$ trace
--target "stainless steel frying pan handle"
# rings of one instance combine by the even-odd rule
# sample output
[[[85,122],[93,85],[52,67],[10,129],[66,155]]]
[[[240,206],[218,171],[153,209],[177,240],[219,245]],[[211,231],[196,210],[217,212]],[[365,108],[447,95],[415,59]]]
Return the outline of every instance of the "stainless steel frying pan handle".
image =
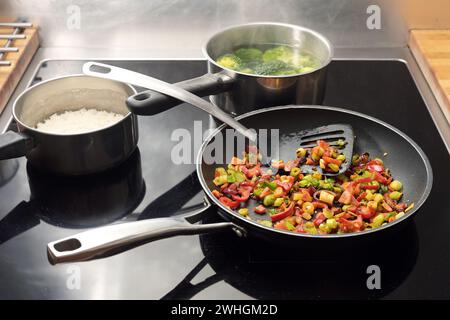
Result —
[[[164,94],[185,102],[197,107],[207,112],[216,118],[222,121],[252,141],[256,141],[257,135],[253,130],[249,130],[228,114],[216,106],[188,91],[176,86],[149,76],[125,69],[105,64],[94,62],[88,62],[83,65],[83,73],[87,75],[123,82],[153,90]]]
[[[230,222],[224,222],[208,224],[192,224],[183,218],[158,218],[126,223],[116,224],[93,229],[47,244],[47,250],[49,259],[52,264],[67,262],[83,261],[102,256],[117,251],[156,240],[181,235],[189,235],[206,233],[233,229],[239,235],[245,235],[245,231],[240,227]],[[210,206],[206,206],[189,215],[188,218],[195,216],[199,216],[207,210]]]

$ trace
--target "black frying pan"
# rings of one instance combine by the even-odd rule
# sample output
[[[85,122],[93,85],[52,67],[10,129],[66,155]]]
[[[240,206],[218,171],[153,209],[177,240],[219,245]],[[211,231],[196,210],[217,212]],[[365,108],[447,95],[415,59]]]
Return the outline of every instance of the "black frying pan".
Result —
[[[197,173],[201,184],[207,196],[219,208],[219,213],[227,222],[208,224],[190,224],[201,220],[204,209],[187,216],[176,219],[172,218],[153,219],[104,227],[87,231],[49,244],[48,249],[50,261],[54,263],[92,259],[121,249],[158,239],[177,235],[196,234],[233,228],[240,236],[246,234],[263,238],[269,241],[297,241],[306,245],[305,239],[310,243],[330,245],[337,243],[342,244],[342,240],[349,244],[363,238],[371,238],[388,230],[393,231],[416,213],[429,195],[432,185],[432,171],[429,161],[420,147],[405,134],[384,122],[363,114],[339,108],[320,106],[281,106],[254,111],[235,118],[247,127],[257,129],[279,129],[280,141],[280,159],[290,159],[299,145],[296,136],[299,131],[333,123],[346,123],[352,126],[356,137],[354,147],[356,153],[368,152],[373,156],[382,157],[386,167],[390,168],[396,178],[404,183],[404,198],[415,204],[414,208],[400,219],[375,229],[354,233],[345,234],[315,235],[295,233],[267,227],[246,218],[221,204],[212,194],[214,173],[217,164],[206,164],[204,156],[205,150],[220,135],[224,135],[226,126],[222,125],[205,140],[198,154],[197,165]],[[239,155],[242,150],[236,150]],[[226,146],[224,143],[224,155]]]

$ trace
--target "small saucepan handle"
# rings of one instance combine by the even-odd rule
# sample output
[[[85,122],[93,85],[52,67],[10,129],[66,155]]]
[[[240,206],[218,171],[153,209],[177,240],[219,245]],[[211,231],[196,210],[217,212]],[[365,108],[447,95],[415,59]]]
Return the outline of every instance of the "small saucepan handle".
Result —
[[[158,114],[178,105],[184,102],[170,96],[151,90],[147,90],[131,96],[127,99],[127,105],[130,111],[138,115],[153,115]],[[198,96],[214,95],[220,93],[230,90],[234,81],[233,78],[221,73],[211,74],[213,73],[208,73],[201,76],[176,83],[177,86]]]
[[[47,249],[49,261],[53,264],[89,260],[106,256],[123,251],[142,244],[161,239],[181,235],[189,235],[198,234],[228,230],[233,230],[239,235],[245,235],[245,230],[231,222],[223,222],[207,224],[192,224],[187,221],[194,221],[210,208],[210,204],[192,213],[187,218],[162,218],[150,219],[133,222],[115,224],[89,230],[48,244]]]
[[[0,136],[0,160],[16,158],[26,155],[27,152],[32,146],[33,139],[29,136],[25,134],[12,131],[8,131],[1,135]]]

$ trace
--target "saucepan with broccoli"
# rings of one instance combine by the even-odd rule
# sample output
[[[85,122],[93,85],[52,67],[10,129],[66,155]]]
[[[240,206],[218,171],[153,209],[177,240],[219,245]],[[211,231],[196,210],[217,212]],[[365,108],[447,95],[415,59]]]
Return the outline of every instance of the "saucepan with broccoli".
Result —
[[[312,30],[300,26],[278,23],[253,23],[242,25],[234,26],[217,33],[210,38],[202,49],[208,65],[208,73],[199,77],[177,83],[180,87],[200,96],[210,96],[211,101],[217,106],[233,114],[240,114],[257,109],[273,106],[292,104],[321,104],[323,99],[327,67],[332,59],[333,49],[329,41],[322,35]],[[177,99],[149,90],[130,97],[127,102],[129,109],[134,113],[140,115],[155,115],[181,103]]]

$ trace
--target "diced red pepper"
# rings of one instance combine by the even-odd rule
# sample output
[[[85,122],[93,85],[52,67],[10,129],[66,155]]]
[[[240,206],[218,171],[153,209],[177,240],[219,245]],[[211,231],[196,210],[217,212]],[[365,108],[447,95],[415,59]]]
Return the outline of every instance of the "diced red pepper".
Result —
[[[361,215],[363,219],[369,219],[373,216],[374,216],[376,212],[373,208],[364,206],[361,206],[357,208],[357,214]]]
[[[312,203],[315,209],[319,208],[324,209],[324,208],[328,208],[328,205],[325,203],[317,201],[316,201],[312,202]]]
[[[360,215],[356,220],[352,220],[352,221],[342,218],[339,219],[340,226],[340,230],[344,232],[351,232],[358,231],[362,230],[363,226],[363,223],[362,218]]]
[[[382,205],[383,208],[388,212],[392,212],[393,210],[387,203],[383,202]]]
[[[376,185],[361,185],[361,188],[368,190],[376,190],[380,187]]]
[[[288,181],[286,182],[282,182],[277,180],[276,183],[281,187],[287,192],[292,188],[295,178],[291,176],[288,176]]]
[[[294,232],[299,233],[306,233],[302,224],[300,226],[300,224],[296,226]]]
[[[329,148],[330,145],[324,140],[318,140],[317,143],[318,146],[324,149],[325,149]]]
[[[251,181],[244,181],[240,183],[240,186],[247,186],[254,187],[255,183]]]
[[[251,177],[258,176],[260,173],[260,165],[258,165],[260,164],[256,165],[252,168],[248,169],[246,173],[244,172],[248,178],[253,178]]]
[[[252,189],[252,187],[250,186],[240,186],[238,190],[239,195],[232,195],[233,200],[240,202],[244,202],[248,200],[250,196]]]
[[[347,204],[347,205],[351,203],[352,201],[352,193],[347,190],[345,190],[342,194],[338,200],[338,202],[339,202],[343,204]]]
[[[276,198],[280,198],[280,197],[284,196],[284,192],[282,187],[277,187],[274,191],[274,195]]]
[[[354,213],[356,213],[357,209],[357,206],[352,205],[352,207],[351,205],[348,209],[347,207],[347,211]]]
[[[294,207],[295,203],[293,201],[289,206],[288,208],[281,212],[275,214],[271,216],[272,222],[274,222],[285,218],[292,215],[294,211]]]
[[[383,161],[381,161],[378,159],[374,159],[370,161],[366,164],[369,165],[374,165],[372,164],[384,166],[382,162]]]
[[[222,193],[231,195],[236,194],[238,193],[237,186],[238,188],[238,184],[237,183],[233,183],[231,184],[226,184],[226,187],[222,188],[221,189]]]
[[[265,187],[267,188],[264,188],[260,195],[258,196],[262,199],[266,196],[270,194],[271,193],[271,189],[269,187]]]
[[[386,185],[388,184],[388,180],[379,173],[378,172],[374,172],[375,177],[374,178],[376,181],[382,184]]]
[[[324,160],[326,164],[330,163],[335,164],[339,166],[342,164],[342,161],[340,160],[325,156],[323,156],[322,159]]]
[[[353,181],[353,183],[354,185],[362,183],[368,183],[372,181],[372,178],[370,177],[364,177],[366,178],[361,178]]]
[[[233,200],[227,197],[220,197],[219,200],[222,204],[230,208],[230,209],[234,209],[238,207],[239,206],[239,202]]]
[[[384,171],[384,166],[377,164],[368,164],[367,167],[368,170],[372,172],[376,172],[380,173]]]
[[[217,190],[213,190],[212,193],[217,199],[218,199],[224,195]]]
[[[322,212],[318,214],[313,222],[316,227],[319,227],[320,224],[325,221],[326,218],[324,214]]]
[[[254,212],[258,214],[264,214],[266,212],[266,208],[262,205],[260,205],[254,208]]]
[[[275,224],[274,223],[274,228],[276,229],[283,230],[287,230],[287,228],[284,220],[282,220],[280,221]]]
[[[358,202],[362,200],[366,197],[367,193],[368,192],[364,192],[360,194],[357,198],[357,200]]]

